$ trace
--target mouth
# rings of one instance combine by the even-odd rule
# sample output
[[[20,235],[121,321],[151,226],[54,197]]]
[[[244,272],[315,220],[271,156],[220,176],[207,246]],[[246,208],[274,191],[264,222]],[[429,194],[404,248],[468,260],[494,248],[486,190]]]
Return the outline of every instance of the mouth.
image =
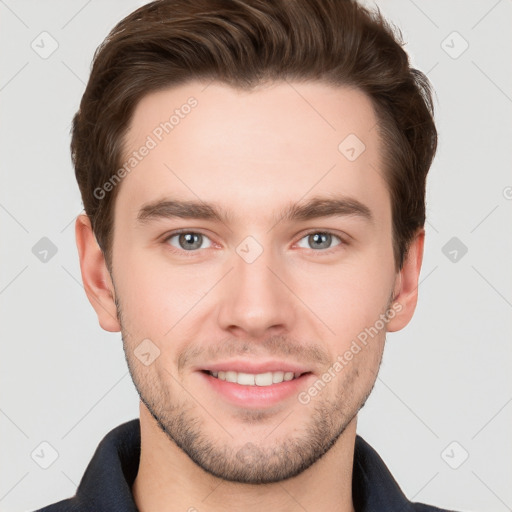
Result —
[[[224,370],[217,371],[203,370],[201,371],[219,380],[244,386],[254,386],[265,387],[283,383],[298,379],[304,375],[310,374],[311,372],[272,371],[261,373],[251,373],[239,372],[231,370]]]
[[[293,399],[314,380],[314,375],[311,371],[303,372],[295,372],[278,370],[253,373],[239,372],[232,370],[221,370],[216,368],[211,370],[203,370],[196,372],[201,378],[205,393],[213,393],[216,398],[220,398],[225,402],[239,409],[267,409],[288,402]]]
[[[200,377],[199,381],[206,394],[221,400],[239,409],[267,409],[288,402],[289,405],[293,399],[314,380],[315,375],[312,368],[293,361],[270,359],[251,360],[247,359],[229,359],[194,368],[195,374]]]

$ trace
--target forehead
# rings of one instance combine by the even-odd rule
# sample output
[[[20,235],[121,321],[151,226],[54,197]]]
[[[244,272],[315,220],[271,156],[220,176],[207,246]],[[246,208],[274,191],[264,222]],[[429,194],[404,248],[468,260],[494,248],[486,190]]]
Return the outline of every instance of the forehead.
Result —
[[[382,174],[377,121],[370,99],[361,91],[345,87],[336,87],[317,82],[304,83],[279,82],[244,91],[219,83],[191,82],[149,94],[141,99],[134,111],[125,139],[124,163],[131,162],[118,195],[119,209],[129,209],[134,219],[141,204],[169,196],[223,203],[229,202],[235,212],[240,207],[248,214],[250,209],[261,214],[261,207],[270,208],[281,200],[300,199],[310,194],[335,191],[364,199],[374,199],[386,192]]]

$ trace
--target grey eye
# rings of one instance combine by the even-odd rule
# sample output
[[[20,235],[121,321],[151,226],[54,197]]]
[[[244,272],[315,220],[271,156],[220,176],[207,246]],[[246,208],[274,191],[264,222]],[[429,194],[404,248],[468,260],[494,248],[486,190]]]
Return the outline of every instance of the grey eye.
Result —
[[[188,251],[192,251],[196,249],[200,249],[203,242],[208,239],[206,236],[200,233],[192,232],[183,232],[172,235],[168,238],[168,242],[174,247]],[[177,237],[178,245],[174,245],[176,244],[171,241]]]
[[[339,237],[328,232],[323,232],[319,231],[319,232],[310,233],[301,239],[301,241],[306,239],[306,242],[309,246],[305,248],[320,249],[328,249],[332,247],[333,237],[341,241]],[[338,243],[334,245],[339,245]]]

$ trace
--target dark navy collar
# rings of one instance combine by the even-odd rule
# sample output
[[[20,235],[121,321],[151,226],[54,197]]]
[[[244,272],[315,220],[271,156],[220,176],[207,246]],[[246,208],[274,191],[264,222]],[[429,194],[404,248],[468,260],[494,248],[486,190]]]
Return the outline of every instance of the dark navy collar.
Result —
[[[141,442],[139,418],[118,426],[108,433],[100,443],[81,480],[75,496],[41,509],[36,512],[138,512],[132,495],[131,488],[138,472]],[[356,435],[352,487],[355,512],[444,512],[436,508],[408,501],[395,480],[378,454],[362,437]]]

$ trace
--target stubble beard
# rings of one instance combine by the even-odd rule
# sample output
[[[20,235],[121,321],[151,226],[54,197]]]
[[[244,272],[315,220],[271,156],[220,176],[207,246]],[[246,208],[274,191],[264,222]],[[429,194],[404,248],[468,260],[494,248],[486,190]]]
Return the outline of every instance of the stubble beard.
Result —
[[[263,484],[280,482],[295,477],[310,467],[332,448],[365,403],[373,389],[382,357],[380,352],[377,371],[364,390],[356,392],[360,397],[354,397],[359,375],[359,365],[348,365],[337,377],[338,385],[334,398],[330,399],[325,390],[307,405],[298,403],[283,423],[289,427],[295,415],[298,428],[293,432],[284,432],[279,436],[279,427],[269,436],[265,443],[256,441],[242,444],[236,441],[237,431],[233,432],[233,427],[222,428],[222,418],[216,417],[178,384],[173,385],[175,378],[170,377],[167,381],[157,378],[158,372],[144,373],[134,353],[122,321],[123,316],[120,304],[116,299],[125,355],[129,370],[140,399],[168,439],[177,446],[196,464],[208,473],[223,480],[245,484]],[[234,416],[245,425],[258,424],[272,416],[268,411],[242,410]],[[216,436],[207,429],[206,419],[220,427],[221,435]],[[270,430],[284,418],[276,418],[269,423]],[[311,413],[305,419],[305,411],[313,409]],[[178,395],[185,397],[181,402]]]

